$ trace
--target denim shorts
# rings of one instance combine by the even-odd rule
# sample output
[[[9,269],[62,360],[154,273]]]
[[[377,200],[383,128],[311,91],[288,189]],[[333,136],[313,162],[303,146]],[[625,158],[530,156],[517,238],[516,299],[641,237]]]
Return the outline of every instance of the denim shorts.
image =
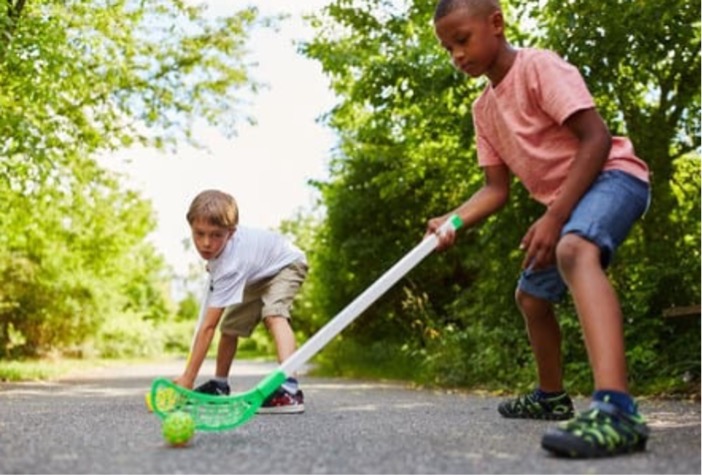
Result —
[[[616,249],[625,239],[633,225],[646,211],[650,203],[650,189],[648,184],[623,171],[613,170],[601,173],[576,206],[561,232],[561,236],[568,234],[575,234],[597,245],[600,249],[602,267],[606,268],[610,263]],[[559,301],[563,296],[567,288],[558,271],[557,266],[538,270],[523,270],[518,282],[518,289],[533,296],[553,302]]]

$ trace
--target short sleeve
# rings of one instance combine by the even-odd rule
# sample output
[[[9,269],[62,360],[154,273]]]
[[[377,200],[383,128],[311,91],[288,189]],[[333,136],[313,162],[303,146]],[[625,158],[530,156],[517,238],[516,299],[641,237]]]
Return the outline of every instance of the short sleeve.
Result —
[[[482,135],[477,135],[476,144],[478,155],[478,162],[479,166],[483,167],[499,165],[504,165],[504,163],[486,138]]]
[[[567,62],[551,51],[542,50],[530,57],[530,64],[524,69],[527,73],[529,85],[543,111],[561,126],[575,112],[595,107],[594,101],[581,74],[577,68]]]
[[[497,152],[488,139],[488,133],[486,129],[484,114],[481,100],[475,102],[473,109],[473,119],[476,141],[476,146],[478,157],[478,164],[482,167],[498,165],[504,165],[504,163]]]

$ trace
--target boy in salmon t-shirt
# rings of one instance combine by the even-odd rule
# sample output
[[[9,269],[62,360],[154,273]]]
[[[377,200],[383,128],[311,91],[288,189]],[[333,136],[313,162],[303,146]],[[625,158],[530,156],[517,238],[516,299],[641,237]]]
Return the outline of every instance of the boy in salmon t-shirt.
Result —
[[[546,206],[545,212],[525,233],[520,248],[526,251],[515,299],[523,316],[537,366],[539,384],[533,392],[502,403],[497,410],[506,418],[529,418],[567,421],[545,432],[541,446],[558,455],[581,457],[607,456],[645,449],[649,431],[628,391],[622,319],[618,298],[604,271],[618,246],[622,243],[634,223],[642,216],[649,203],[648,167],[635,154],[630,140],[610,135],[578,70],[550,51],[513,48],[505,39],[503,17],[498,0],[439,0],[434,17],[436,35],[457,68],[471,77],[487,76],[488,85],[472,107],[479,163],[485,174],[485,185],[461,206],[447,215],[429,220],[427,232],[435,232],[451,213],[458,214],[467,228],[499,210],[508,200],[511,173],[518,177],[534,199]],[[560,329],[552,306],[569,290],[578,313],[594,377],[595,391],[590,409],[575,416],[572,401],[563,389]],[[455,232],[440,236],[441,248],[454,243]]]

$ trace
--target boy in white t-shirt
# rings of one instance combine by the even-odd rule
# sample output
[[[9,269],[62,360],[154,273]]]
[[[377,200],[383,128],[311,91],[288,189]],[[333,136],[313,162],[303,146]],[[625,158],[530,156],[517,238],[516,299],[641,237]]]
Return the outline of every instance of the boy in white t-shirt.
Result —
[[[577,69],[550,51],[513,48],[506,39],[504,19],[498,0],[438,0],[434,18],[435,33],[457,69],[472,77],[487,76],[488,83],[472,108],[479,164],[483,169],[486,184],[454,212],[429,220],[428,232],[435,232],[452,213],[459,214],[466,229],[498,211],[508,200],[512,174],[519,178],[532,197],[544,205],[544,214],[527,230],[519,246],[525,253],[515,298],[524,318],[537,366],[538,386],[534,391],[504,402],[497,409],[506,418],[527,418],[569,421],[547,431],[542,438],[542,447],[557,455],[575,457],[602,457],[644,450],[650,432],[628,388],[621,304],[605,272],[617,248],[647,207],[650,196],[647,165],[636,156],[631,142],[626,137],[613,137],[594,106],[594,101]],[[590,409],[577,414],[563,385],[562,338],[554,307],[567,290],[571,293],[580,321],[593,373],[595,390]],[[450,246],[456,238],[454,232],[440,236],[440,247]]]
[[[186,217],[191,227],[193,242],[198,252],[207,262],[207,270],[210,275],[209,285],[201,307],[198,328],[184,374],[174,381],[179,385],[191,390],[212,341],[217,326],[220,322],[221,337],[218,349],[215,378],[198,387],[194,391],[217,395],[228,395],[230,391],[228,380],[231,364],[236,353],[239,337],[249,337],[261,319],[270,331],[276,344],[278,361],[282,362],[294,353],[296,346],[294,334],[290,325],[290,309],[294,298],[307,274],[307,266],[304,253],[285,238],[277,233],[238,226],[238,208],[232,195],[216,190],[206,190],[197,195],[191,204]],[[300,413],[304,411],[304,397],[295,378],[291,377],[259,408],[259,413]]]

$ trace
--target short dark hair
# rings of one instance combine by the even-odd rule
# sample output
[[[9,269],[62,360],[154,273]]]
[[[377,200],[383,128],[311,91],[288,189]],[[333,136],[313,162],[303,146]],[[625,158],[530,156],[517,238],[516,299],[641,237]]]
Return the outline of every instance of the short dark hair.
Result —
[[[487,14],[501,9],[499,0],[439,0],[435,9],[434,18],[434,23],[452,12],[462,8],[470,10],[474,13]]]

